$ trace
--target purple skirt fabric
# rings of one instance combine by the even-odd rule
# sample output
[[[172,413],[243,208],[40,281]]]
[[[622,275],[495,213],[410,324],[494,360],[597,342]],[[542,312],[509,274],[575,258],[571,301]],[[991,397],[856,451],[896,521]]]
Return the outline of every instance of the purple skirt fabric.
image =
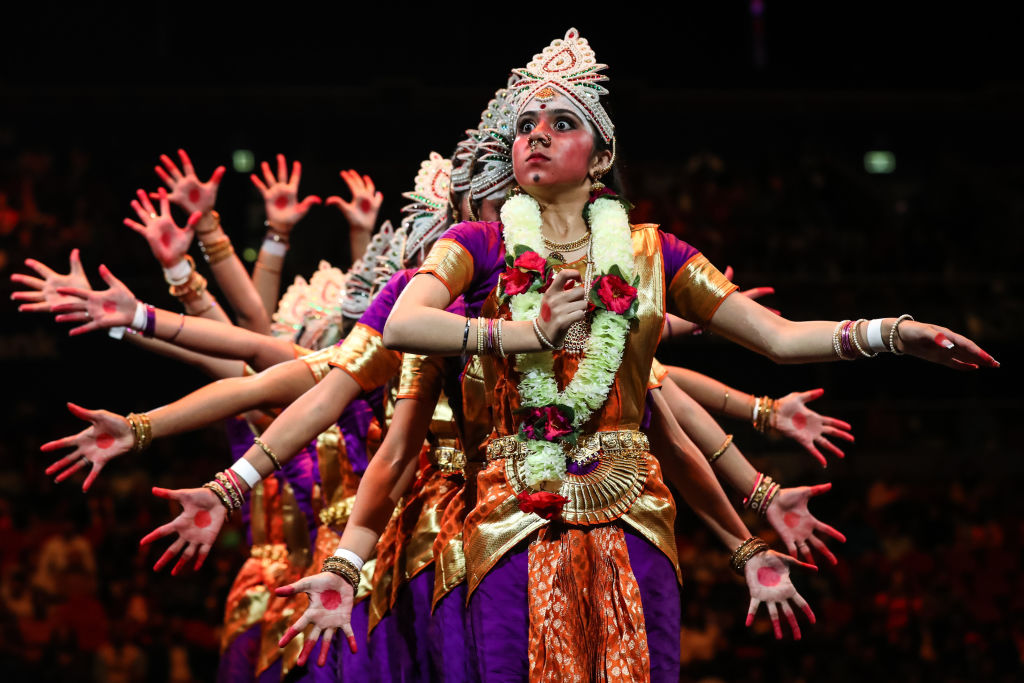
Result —
[[[216,679],[217,683],[251,683],[255,678],[255,670],[259,653],[261,630],[261,624],[256,624],[237,636],[222,654],[219,661]]]
[[[475,661],[469,657],[470,651],[467,645],[467,612],[465,608],[465,602],[467,587],[465,583],[461,583],[439,601],[430,619],[429,632],[429,643],[434,679],[440,683],[466,683],[479,680],[475,674]]]
[[[348,647],[347,640],[343,633],[338,633],[335,637],[339,659],[339,676],[336,680],[346,683],[360,683],[372,680],[370,654],[367,641],[368,613],[369,600],[363,600],[354,606],[351,616],[351,624],[357,645],[357,653],[353,654]]]
[[[479,678],[488,682],[527,681],[529,672],[528,648],[529,614],[527,599],[528,577],[528,542],[524,542],[505,555],[479,584],[468,604],[470,634]],[[679,587],[672,563],[654,546],[626,528],[625,537],[631,566],[639,586],[646,627],[651,664],[651,682],[656,683],[679,681],[681,611]]]
[[[382,682],[427,682],[432,680],[427,633],[429,629],[431,600],[433,594],[434,572],[432,567],[422,571],[400,588],[393,608],[378,624],[370,635],[370,652],[373,680]]]

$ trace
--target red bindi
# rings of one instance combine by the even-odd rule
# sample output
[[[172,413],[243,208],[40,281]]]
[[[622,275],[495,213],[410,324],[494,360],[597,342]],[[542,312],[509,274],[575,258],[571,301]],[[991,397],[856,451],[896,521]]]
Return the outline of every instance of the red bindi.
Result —
[[[280,209],[286,208],[289,204],[289,200],[287,196],[282,195],[277,197],[275,201],[275,206]]]
[[[98,448],[104,449],[108,449],[113,445],[115,440],[113,436],[105,433],[102,433],[96,436],[96,444]]]
[[[540,107],[541,110],[546,109],[547,105],[545,104],[541,104]]]
[[[551,315],[550,307],[547,302],[543,302],[541,306],[540,314],[543,321],[547,322],[550,321]]]
[[[102,308],[105,313],[110,314],[116,312],[117,306],[115,302],[111,301],[103,301]]]
[[[803,430],[807,425],[807,419],[803,414],[797,413],[792,416],[792,421],[795,428],[799,430]]]
[[[337,609],[341,603],[341,596],[339,592],[333,589],[329,589],[322,592],[320,598],[324,608],[331,610]]]
[[[781,576],[775,569],[768,567],[760,567],[757,572],[757,579],[763,586],[770,587],[776,586],[781,580]]]
[[[196,188],[194,188],[189,191],[189,200],[194,204],[198,202],[200,198],[200,191]]]
[[[791,528],[795,528],[799,524],[800,520],[800,516],[796,513],[792,512],[786,512],[783,518],[783,521],[787,527]]]
[[[372,204],[369,200],[364,198],[360,200],[359,205],[359,210],[364,213],[369,213],[372,209]]]
[[[205,510],[199,510],[194,517],[194,523],[196,527],[205,528],[209,526],[212,522],[211,514]]]

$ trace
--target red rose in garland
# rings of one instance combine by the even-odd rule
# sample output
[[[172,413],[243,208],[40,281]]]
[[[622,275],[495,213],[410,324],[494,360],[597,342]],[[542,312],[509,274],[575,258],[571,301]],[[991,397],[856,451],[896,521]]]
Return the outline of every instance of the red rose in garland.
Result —
[[[609,274],[598,278],[594,285],[594,289],[601,303],[608,310],[617,314],[623,314],[630,310],[637,297],[637,289],[615,274]]]
[[[505,296],[512,296],[529,291],[535,282],[539,281],[543,282],[547,269],[547,262],[541,255],[534,251],[524,250],[517,256],[511,266],[507,266],[503,275]]]

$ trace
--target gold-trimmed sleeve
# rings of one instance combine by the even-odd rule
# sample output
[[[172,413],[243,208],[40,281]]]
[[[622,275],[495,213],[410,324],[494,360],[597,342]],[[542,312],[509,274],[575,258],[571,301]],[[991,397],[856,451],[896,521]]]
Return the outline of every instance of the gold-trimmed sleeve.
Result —
[[[356,323],[353,329],[340,346],[334,347],[334,354],[329,363],[330,367],[336,367],[350,374],[364,391],[370,391],[388,382],[401,368],[401,353],[384,347],[381,334],[367,325]]]
[[[468,250],[455,240],[450,238],[444,238],[437,240],[419,269],[418,273],[430,273],[439,279],[448,290],[452,300],[456,299],[459,295],[468,290],[474,273],[474,261]]]
[[[417,398],[433,395],[433,389],[443,380],[443,358],[436,356],[429,356],[417,354],[405,353],[403,356],[402,365],[396,399],[411,398]]]
[[[335,353],[336,348],[332,346],[318,351],[308,353],[300,357],[299,360],[306,364],[313,377],[315,382],[318,383],[327,375],[331,368],[330,363]]]
[[[725,298],[739,288],[732,283],[701,254],[697,252],[679,270],[669,286],[669,299],[676,309],[677,314],[700,325],[707,325]]]

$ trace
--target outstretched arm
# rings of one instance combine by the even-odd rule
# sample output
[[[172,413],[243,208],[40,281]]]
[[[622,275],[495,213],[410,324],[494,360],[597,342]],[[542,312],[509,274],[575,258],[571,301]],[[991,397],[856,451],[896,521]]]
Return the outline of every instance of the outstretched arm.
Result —
[[[277,166],[277,177],[273,174],[268,163],[262,161],[261,166],[266,185],[254,173],[250,177],[264,199],[267,217],[266,224],[268,229],[253,271],[252,280],[267,314],[272,315],[276,309],[280,291],[280,279],[285,255],[290,245],[290,238],[293,228],[306,214],[312,205],[321,203],[320,197],[312,195],[298,202],[298,187],[301,177],[301,162],[293,161],[292,174],[288,176],[286,159],[282,153],[276,156]]]
[[[106,290],[98,291],[67,287],[58,288],[59,294],[76,298],[73,302],[58,304],[50,308],[57,314],[57,322],[83,322],[68,333],[72,335],[121,326],[131,327],[157,339],[175,343],[190,350],[222,358],[243,360],[259,371],[295,357],[294,347],[285,340],[263,335],[224,323],[149,307],[148,311],[140,316],[139,305],[132,292],[102,264],[99,270],[101,277],[110,287]],[[152,320],[147,316],[151,310]]]

